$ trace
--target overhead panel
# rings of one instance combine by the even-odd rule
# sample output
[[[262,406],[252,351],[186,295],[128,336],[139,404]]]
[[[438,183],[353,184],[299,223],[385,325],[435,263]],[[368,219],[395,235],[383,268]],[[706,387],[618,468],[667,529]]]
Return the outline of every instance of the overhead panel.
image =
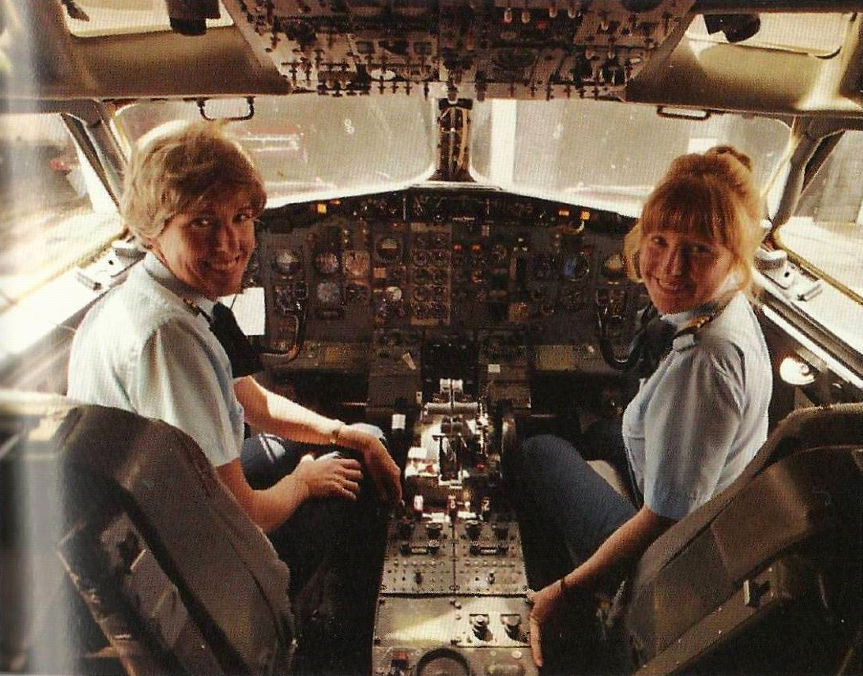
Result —
[[[257,53],[270,60],[297,91],[312,91],[333,96],[398,92],[450,98],[552,98],[556,97],[619,98],[626,84],[658,53],[669,38],[677,41],[688,23],[692,0],[665,0],[637,3],[642,11],[629,11],[620,0],[597,0],[591,3],[542,0],[498,0],[482,2],[455,0],[390,2],[385,0],[226,0],[225,5]]]

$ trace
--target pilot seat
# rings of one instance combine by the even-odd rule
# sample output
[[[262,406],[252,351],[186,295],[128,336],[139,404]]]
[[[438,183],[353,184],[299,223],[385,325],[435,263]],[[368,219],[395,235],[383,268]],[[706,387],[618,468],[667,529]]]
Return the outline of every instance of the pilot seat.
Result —
[[[0,458],[2,493],[3,614],[1,671],[38,673],[219,674],[282,674],[291,672],[295,642],[289,596],[289,572],[262,531],[253,525],[221,483],[194,441],[172,426],[116,409],[75,405],[58,397],[15,397],[11,403],[4,397],[2,412],[3,443]]]
[[[667,531],[644,554],[629,582],[621,634],[632,659],[631,670],[640,676],[683,673],[716,674],[861,674],[861,583],[863,567],[863,403],[795,410],[778,425],[750,464],[732,485]]]

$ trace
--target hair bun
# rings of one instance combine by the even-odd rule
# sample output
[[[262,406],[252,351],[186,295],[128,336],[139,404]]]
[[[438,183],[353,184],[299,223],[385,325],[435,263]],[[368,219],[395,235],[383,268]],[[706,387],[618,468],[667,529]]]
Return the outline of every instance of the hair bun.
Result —
[[[752,171],[752,160],[748,155],[729,145],[719,145],[711,148],[705,152],[705,156],[716,156],[729,155],[743,165],[747,170]]]

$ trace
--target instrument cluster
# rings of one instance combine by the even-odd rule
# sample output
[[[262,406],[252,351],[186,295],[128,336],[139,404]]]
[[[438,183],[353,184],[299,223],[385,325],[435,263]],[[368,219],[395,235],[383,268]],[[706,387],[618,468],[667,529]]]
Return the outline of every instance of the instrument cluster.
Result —
[[[632,221],[614,214],[489,190],[416,188],[397,192],[286,206],[266,212],[261,226],[255,276],[265,291],[266,313],[265,349],[278,353],[290,349],[301,317],[309,341],[368,344],[371,368],[387,371],[418,368],[422,353],[417,347],[443,333],[461,332],[488,341],[488,331],[497,332],[490,343],[504,360],[510,353],[522,356],[526,346],[568,346],[570,354],[596,360],[596,312],[604,312],[612,339],[624,350],[631,336],[641,292],[626,276],[621,242]],[[540,361],[549,350],[537,351]]]
[[[627,3],[616,0],[523,0],[517,3],[510,0],[458,0],[379,2],[375,0],[338,2],[319,0],[230,0],[236,25],[258,51],[267,55],[294,91],[311,91],[334,96],[365,94],[421,93],[439,98],[516,98],[607,97],[619,93],[686,19],[693,0],[659,0]]]

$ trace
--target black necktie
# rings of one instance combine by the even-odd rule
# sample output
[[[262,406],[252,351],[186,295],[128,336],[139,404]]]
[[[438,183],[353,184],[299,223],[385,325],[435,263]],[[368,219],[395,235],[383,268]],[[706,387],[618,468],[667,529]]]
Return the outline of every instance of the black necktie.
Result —
[[[636,333],[630,345],[627,370],[641,378],[649,377],[656,369],[661,361],[671,349],[676,330],[676,326],[670,322],[662,319],[654,306],[650,305],[643,311],[641,328]]]
[[[213,308],[210,329],[225,350],[230,361],[233,378],[245,377],[264,369],[259,355],[239,326],[231,310],[222,303],[216,303]]]

